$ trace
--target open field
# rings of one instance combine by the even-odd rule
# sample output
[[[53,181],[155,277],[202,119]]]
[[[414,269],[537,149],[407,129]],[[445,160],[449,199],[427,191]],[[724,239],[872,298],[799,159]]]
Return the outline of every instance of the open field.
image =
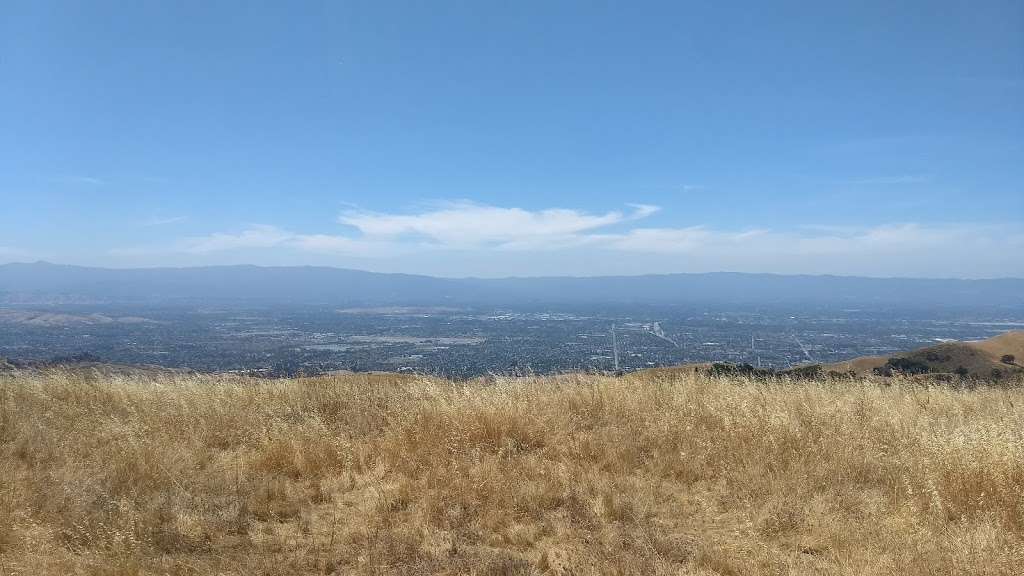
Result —
[[[584,375],[460,384],[387,375],[348,375],[302,380],[265,380],[189,375],[108,375],[56,372],[47,374],[0,374],[0,574],[522,574],[1017,574],[1024,563],[1024,390],[1016,386],[967,390],[865,381],[768,383],[677,373],[614,378]]]

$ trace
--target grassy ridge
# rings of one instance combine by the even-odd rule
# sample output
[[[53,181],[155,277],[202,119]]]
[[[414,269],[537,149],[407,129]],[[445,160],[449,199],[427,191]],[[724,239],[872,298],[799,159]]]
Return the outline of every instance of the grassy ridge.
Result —
[[[500,381],[490,386],[366,374],[283,382],[207,376],[94,376],[66,373],[0,376],[0,574],[641,574],[1017,574],[1024,557],[1024,393],[1020,388],[963,390],[865,382],[775,384],[683,374],[615,378],[575,376]]]

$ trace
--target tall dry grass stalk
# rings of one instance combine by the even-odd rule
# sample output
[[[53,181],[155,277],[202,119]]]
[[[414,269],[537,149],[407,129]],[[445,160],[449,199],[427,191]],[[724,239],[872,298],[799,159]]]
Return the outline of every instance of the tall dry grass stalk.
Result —
[[[577,376],[508,380],[486,385],[359,375],[290,381],[192,376],[147,378],[56,373],[0,378],[0,574],[654,574],[1020,574],[1024,553],[1024,393],[1019,389],[957,390],[864,382],[770,384],[675,374],[616,378]]]

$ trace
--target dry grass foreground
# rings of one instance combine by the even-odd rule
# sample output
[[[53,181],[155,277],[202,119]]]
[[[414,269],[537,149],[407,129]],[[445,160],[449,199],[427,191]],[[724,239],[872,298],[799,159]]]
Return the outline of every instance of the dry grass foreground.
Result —
[[[85,574],[1021,574],[1024,549],[1024,389],[960,390],[869,383],[762,383],[687,375],[611,378],[585,375],[465,384],[360,375],[292,381],[170,375],[147,377],[56,374],[0,377],[0,574]]]

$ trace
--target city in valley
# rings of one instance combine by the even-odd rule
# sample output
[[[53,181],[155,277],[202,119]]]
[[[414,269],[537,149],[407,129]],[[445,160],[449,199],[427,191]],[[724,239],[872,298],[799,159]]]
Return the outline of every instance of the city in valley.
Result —
[[[50,305],[0,308],[0,357],[13,362],[90,361],[119,364],[152,365],[208,372],[234,372],[280,376],[348,371],[412,372],[460,379],[490,374],[507,375],[625,371],[698,362],[722,362],[778,369],[809,363],[829,363],[861,356],[882,356],[953,340],[979,340],[1024,326],[1024,310],[1016,308],[921,310],[907,307],[859,309],[834,307],[758,306],[739,307],[615,305],[498,308],[408,307],[251,306]]]

